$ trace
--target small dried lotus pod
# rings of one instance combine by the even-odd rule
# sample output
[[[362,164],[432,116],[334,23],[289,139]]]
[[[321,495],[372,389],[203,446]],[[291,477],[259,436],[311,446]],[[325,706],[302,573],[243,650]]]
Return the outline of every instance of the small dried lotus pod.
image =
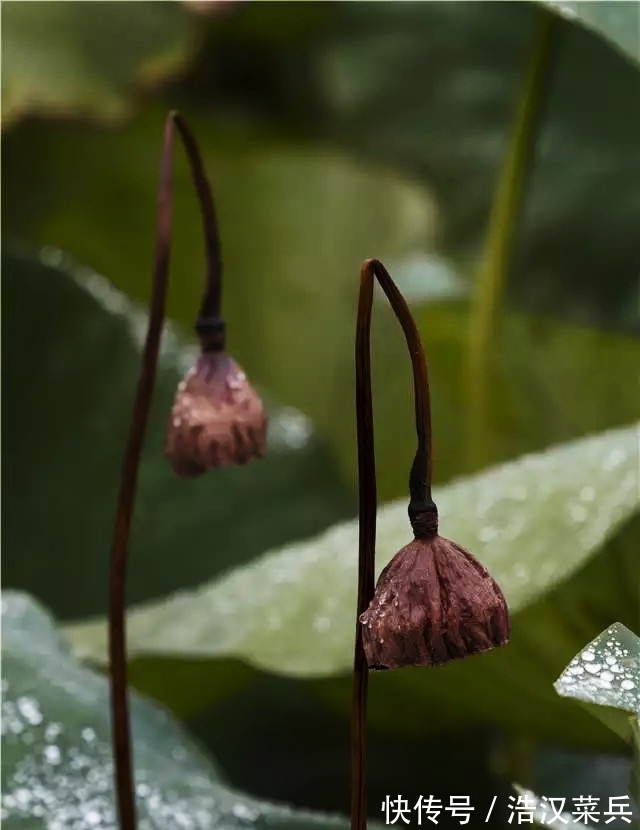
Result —
[[[181,477],[195,477],[209,470],[232,465],[242,465],[265,454],[267,418],[262,401],[248,382],[242,369],[223,351],[204,351],[179,385],[166,433],[165,455],[171,461],[174,472]]]
[[[481,563],[470,553],[450,540],[435,535],[430,538],[417,538],[398,552],[382,572],[378,580],[373,598],[367,609],[360,617],[363,646],[369,667],[375,669],[389,669],[410,666],[436,666],[506,644],[510,635],[510,623],[507,605],[502,591]]]

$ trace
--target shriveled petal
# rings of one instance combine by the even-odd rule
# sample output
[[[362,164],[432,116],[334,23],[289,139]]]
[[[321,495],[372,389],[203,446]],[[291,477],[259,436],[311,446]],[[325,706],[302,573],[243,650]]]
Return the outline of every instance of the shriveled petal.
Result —
[[[397,554],[380,575],[373,598],[368,608],[361,616],[363,644],[369,667],[381,669],[408,666],[436,666],[508,643],[510,632],[509,615],[505,599],[499,587],[484,567],[473,555],[450,540],[436,536],[427,540],[414,540]]]
[[[194,477],[208,470],[231,465],[240,465],[265,455],[267,419],[262,402],[247,380],[241,368],[225,352],[209,352],[201,355],[194,366],[179,385],[166,433],[165,455],[171,461],[175,474],[185,477]]]

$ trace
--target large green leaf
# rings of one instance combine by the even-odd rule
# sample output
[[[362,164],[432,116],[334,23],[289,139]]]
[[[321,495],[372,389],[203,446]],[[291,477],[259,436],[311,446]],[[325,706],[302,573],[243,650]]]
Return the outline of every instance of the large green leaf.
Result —
[[[2,779],[1,814],[4,830],[50,830],[56,826],[70,830],[111,830],[114,826],[114,804],[108,684],[102,677],[78,665],[54,627],[51,617],[26,594],[7,592],[2,597]],[[179,725],[162,710],[140,697],[132,696],[132,724],[138,816],[141,830],[172,830],[177,827],[193,830],[267,830],[310,830],[323,828],[347,828],[346,820],[267,803],[236,792],[227,785],[213,762],[202,754]]]
[[[555,739],[592,740],[594,731],[582,731],[589,719],[556,699],[551,686],[554,671],[573,647],[581,609],[564,602],[553,604],[553,590],[562,591],[572,576],[578,578],[617,529],[639,510],[640,499],[638,483],[638,430],[635,426],[576,441],[448,485],[437,490],[442,532],[469,548],[486,564],[505,591],[514,620],[513,644],[488,655],[454,663],[436,671],[421,670],[384,673],[378,680],[382,693],[372,704],[373,718],[395,724],[412,712],[412,729],[438,726],[467,719],[479,719],[554,735]],[[239,658],[263,670],[307,678],[319,678],[348,672],[351,661],[356,578],[357,523],[338,525],[317,538],[275,551],[209,585],[133,610],[129,616],[130,654],[134,662],[138,657]],[[379,570],[409,537],[405,500],[385,506],[379,513],[377,563]],[[74,626],[67,631],[80,656],[105,663],[106,628],[103,620]],[[532,622],[525,616],[543,602],[548,603]],[[632,601],[624,613],[635,620],[638,604]],[[438,712],[438,725],[425,715],[435,708]],[[606,579],[598,581],[598,592],[608,589]],[[603,599],[611,604],[620,594]],[[637,580],[637,558],[632,572]]]
[[[193,46],[193,31],[186,9],[175,3],[151,2],[132,13],[132,7],[121,3],[93,2],[89,9],[85,4],[65,1],[61,2],[16,2],[4,7],[2,25],[2,121],[4,126],[27,114],[67,115],[78,113],[108,121],[126,114],[137,86],[164,78],[184,65]]]
[[[576,655],[555,683],[556,690],[561,695],[590,705],[589,709],[597,716],[601,717],[626,739],[631,741],[632,733],[629,721],[640,717],[640,638],[624,626],[616,623],[603,632]],[[623,710],[618,718],[612,718],[611,710]],[[629,712],[635,717],[629,719]]]
[[[59,251],[43,251],[39,259],[3,251],[4,309],[10,308],[3,325],[4,346],[3,397],[5,427],[11,438],[3,453],[7,480],[3,583],[35,593],[64,618],[102,612],[106,609],[108,557],[118,481],[140,359],[139,342],[146,329],[146,315],[95,273],[68,262]],[[192,586],[275,545],[318,531],[351,512],[351,504],[308,420],[296,411],[272,406],[268,458],[242,468],[225,469],[192,482],[175,478],[162,453],[164,428],[176,386],[194,351],[173,329],[167,330],[142,468],[131,549],[129,596],[138,602],[186,586]],[[192,666],[194,682],[199,667]]]
[[[565,669],[554,685],[560,695],[581,702],[594,715],[632,745],[634,757],[630,777],[630,791],[640,807],[640,758],[638,754],[638,738],[640,718],[640,637],[619,623],[614,623],[580,651]]]
[[[577,20],[599,33],[615,45],[624,53],[636,61],[640,61],[640,17],[638,10],[637,2],[622,2],[618,0],[547,0],[546,5],[553,11],[560,14],[567,20]]]

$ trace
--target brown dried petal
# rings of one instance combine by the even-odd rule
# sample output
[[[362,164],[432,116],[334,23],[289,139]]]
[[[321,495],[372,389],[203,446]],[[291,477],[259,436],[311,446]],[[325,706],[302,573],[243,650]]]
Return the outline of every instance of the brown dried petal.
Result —
[[[435,535],[432,539],[415,540],[402,549],[390,562],[379,577],[374,596],[368,608],[361,616],[363,645],[369,666],[376,669],[395,668],[407,666],[436,666],[508,643],[510,633],[510,622],[506,602],[500,588],[480,562],[471,554],[450,540]]]
[[[210,469],[232,465],[239,465],[264,455],[266,448],[266,416],[262,402],[248,382],[242,369],[225,352],[209,352],[201,355],[196,363],[179,385],[166,434],[165,455],[171,461],[175,474],[186,477],[194,477]]]

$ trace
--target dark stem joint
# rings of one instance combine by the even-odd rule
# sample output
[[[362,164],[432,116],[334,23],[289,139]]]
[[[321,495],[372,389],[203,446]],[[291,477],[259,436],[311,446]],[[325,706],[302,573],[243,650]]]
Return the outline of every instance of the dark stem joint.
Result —
[[[195,327],[199,337],[203,353],[211,352],[224,351],[225,347],[226,331],[224,321],[218,317],[201,317],[198,318]]]
[[[438,534],[438,513],[436,505],[432,500],[424,501],[417,503],[412,500],[408,509],[409,519],[416,539],[430,539],[434,537]]]

